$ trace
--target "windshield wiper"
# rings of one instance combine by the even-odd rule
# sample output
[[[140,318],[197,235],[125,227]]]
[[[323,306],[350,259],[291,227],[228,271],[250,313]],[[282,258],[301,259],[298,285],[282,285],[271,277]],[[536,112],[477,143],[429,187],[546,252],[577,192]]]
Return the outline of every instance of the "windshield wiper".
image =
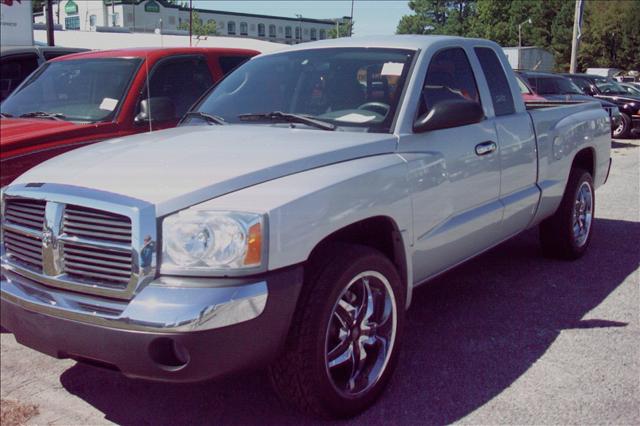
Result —
[[[221,117],[203,112],[199,111],[190,111],[186,113],[181,121],[189,117],[194,117],[203,119],[210,125],[214,124],[223,125],[227,122]]]
[[[65,115],[61,113],[53,113],[41,111],[36,111],[32,112],[28,112],[20,115],[20,117],[25,118],[32,117],[39,118],[43,118],[61,121],[65,118]]]
[[[0,118],[9,118],[13,117],[13,115],[6,113],[4,113],[0,112]]]
[[[252,113],[239,115],[238,118],[243,121],[254,121],[267,120],[284,122],[305,124],[311,126],[324,130],[328,130],[332,131],[336,129],[335,125],[300,114],[286,113],[278,111],[267,113]]]

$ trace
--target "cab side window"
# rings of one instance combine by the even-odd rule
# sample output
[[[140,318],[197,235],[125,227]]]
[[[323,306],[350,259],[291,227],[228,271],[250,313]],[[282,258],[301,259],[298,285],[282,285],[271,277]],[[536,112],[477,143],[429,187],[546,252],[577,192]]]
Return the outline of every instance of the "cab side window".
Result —
[[[232,71],[236,68],[241,65],[245,62],[251,58],[247,56],[219,56],[219,63],[224,76],[225,75]]]
[[[151,72],[149,83],[150,89],[149,97],[159,97],[168,98],[173,104],[175,111],[175,119],[181,118],[196,101],[213,83],[213,79],[206,60],[205,56],[187,56],[163,60],[158,64],[154,68]],[[144,98],[148,95],[144,93]]]
[[[512,93],[506,76],[499,60],[494,51],[488,48],[474,48],[475,51],[488,84],[494,109],[495,115],[500,116],[509,114],[513,114],[515,110]]]
[[[474,75],[466,54],[462,48],[452,48],[438,51],[433,57],[428,68],[422,91],[421,101],[419,107],[418,117],[426,113],[439,103],[451,100],[467,100],[479,102],[479,98],[478,91]]]

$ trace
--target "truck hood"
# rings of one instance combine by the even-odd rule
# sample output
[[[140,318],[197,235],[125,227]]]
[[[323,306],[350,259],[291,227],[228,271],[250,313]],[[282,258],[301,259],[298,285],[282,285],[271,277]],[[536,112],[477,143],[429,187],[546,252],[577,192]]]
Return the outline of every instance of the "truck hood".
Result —
[[[72,151],[47,161],[25,173],[13,183],[19,184],[34,183],[52,183],[79,186],[129,196],[155,204],[157,216],[161,216],[238,189],[306,170],[357,158],[395,152],[397,141],[393,135],[368,133],[314,130],[281,126],[236,124],[221,126],[188,126],[110,140]]]
[[[63,139],[70,139],[90,131],[102,124],[79,124],[71,122],[43,119],[4,118],[0,120],[0,128],[2,135],[0,142],[3,158],[23,153],[37,146],[40,148],[42,144],[45,144]]]

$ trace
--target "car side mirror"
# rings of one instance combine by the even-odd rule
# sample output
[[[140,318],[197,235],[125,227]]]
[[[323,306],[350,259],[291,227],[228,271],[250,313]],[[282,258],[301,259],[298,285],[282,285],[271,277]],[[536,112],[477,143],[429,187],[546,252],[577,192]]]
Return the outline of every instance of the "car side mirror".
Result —
[[[593,85],[589,85],[587,90],[587,94],[591,96],[595,96],[597,94],[597,90],[596,89]]]
[[[135,124],[140,124],[150,122],[160,122],[175,119],[175,108],[173,103],[169,97],[153,97],[151,98],[141,100],[139,108],[140,112],[136,116],[134,120]]]
[[[446,100],[434,105],[430,111],[418,117],[414,123],[413,128],[414,132],[419,133],[428,131],[462,126],[477,123],[481,121],[485,118],[482,106],[477,102],[464,99]]]

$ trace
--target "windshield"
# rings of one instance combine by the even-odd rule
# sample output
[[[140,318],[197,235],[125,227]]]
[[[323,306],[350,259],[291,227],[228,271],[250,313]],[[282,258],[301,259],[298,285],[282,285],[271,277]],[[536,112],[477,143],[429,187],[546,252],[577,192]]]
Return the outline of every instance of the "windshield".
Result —
[[[101,121],[110,119],[123,99],[126,90],[140,63],[140,59],[102,58],[92,58],[51,62],[46,64],[37,71],[18,89],[1,104],[0,109],[4,114],[16,117],[23,115],[34,116],[33,112],[44,112],[57,115],[63,119],[71,121]]]
[[[570,94],[585,95],[573,82],[566,78],[558,77],[537,77],[537,92],[540,94]]]
[[[614,80],[603,78],[595,79],[595,84],[602,94],[627,94],[627,91]]]
[[[327,48],[279,53],[253,59],[242,65],[216,86],[213,90],[195,109],[224,119],[226,123],[248,123],[246,114],[266,114],[277,112],[301,115],[333,124],[342,130],[355,130],[375,132],[389,132],[391,127],[414,53],[407,50],[368,48]],[[274,120],[274,116],[256,117],[249,122],[262,124]],[[202,123],[194,118],[188,118],[185,122]]]

